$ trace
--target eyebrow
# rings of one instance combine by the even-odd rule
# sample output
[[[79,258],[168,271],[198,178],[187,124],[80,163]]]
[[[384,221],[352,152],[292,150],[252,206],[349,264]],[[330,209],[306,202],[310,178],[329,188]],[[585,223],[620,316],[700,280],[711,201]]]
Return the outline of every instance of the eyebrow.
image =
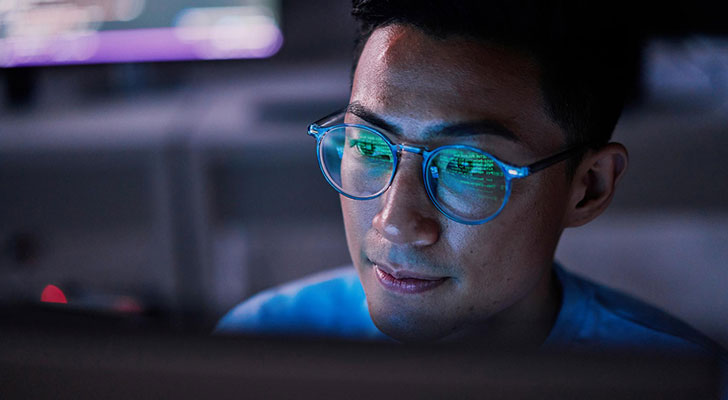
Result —
[[[517,135],[497,121],[486,119],[481,120],[470,121],[459,123],[445,123],[436,125],[429,128],[423,133],[427,137],[432,137],[441,135],[453,137],[460,137],[478,135],[491,135],[498,136],[510,141],[516,142],[520,141]],[[358,102],[352,102],[346,108],[346,112],[354,115],[372,125],[385,130],[395,136],[402,136],[402,131],[401,127],[387,121]]]

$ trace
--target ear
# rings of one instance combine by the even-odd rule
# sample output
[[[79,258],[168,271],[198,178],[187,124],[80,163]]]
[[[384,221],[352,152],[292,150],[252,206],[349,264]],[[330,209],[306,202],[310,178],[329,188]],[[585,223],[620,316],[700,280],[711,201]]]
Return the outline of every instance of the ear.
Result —
[[[574,227],[584,225],[599,216],[610,204],[614,194],[617,183],[625,173],[628,163],[628,154],[626,148],[618,143],[610,143],[599,149],[586,153],[578,167],[572,180],[569,205],[566,216],[565,227]]]

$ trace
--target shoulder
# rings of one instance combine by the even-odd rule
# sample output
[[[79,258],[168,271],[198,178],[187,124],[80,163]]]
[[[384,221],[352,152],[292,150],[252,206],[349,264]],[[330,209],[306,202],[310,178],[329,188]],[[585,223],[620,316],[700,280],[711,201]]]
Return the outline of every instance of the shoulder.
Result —
[[[723,350],[714,342],[687,324],[652,306],[620,292],[583,279],[556,266],[555,270],[562,287],[562,306],[553,329],[547,341],[548,346],[592,351],[607,350],[625,350],[636,349],[661,352],[707,354],[725,357]]]
[[[223,334],[238,333],[274,334],[287,335],[332,336],[358,338],[376,337],[381,335],[374,325],[369,315],[364,293],[355,270],[350,266],[323,272],[266,290],[237,305],[220,320],[214,332]]]

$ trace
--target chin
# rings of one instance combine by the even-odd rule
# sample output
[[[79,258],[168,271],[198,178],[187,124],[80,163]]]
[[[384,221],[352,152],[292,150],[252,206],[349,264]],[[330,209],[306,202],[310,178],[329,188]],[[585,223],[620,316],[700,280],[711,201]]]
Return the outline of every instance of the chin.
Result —
[[[451,329],[452,324],[448,321],[441,321],[430,313],[414,312],[408,312],[400,307],[389,305],[378,304],[377,301],[368,301],[369,305],[370,315],[374,323],[378,329],[391,338],[401,342],[409,343],[422,342],[431,342],[440,340],[450,335],[455,329]]]
[[[452,334],[456,325],[454,320],[447,320],[442,316],[452,316],[453,312],[445,307],[436,307],[436,305],[443,305],[443,299],[436,294],[433,298],[433,293],[422,295],[413,295],[410,299],[391,294],[383,289],[370,270],[366,269],[360,276],[366,296],[368,308],[372,320],[379,330],[391,338],[401,342],[430,342],[437,341]]]

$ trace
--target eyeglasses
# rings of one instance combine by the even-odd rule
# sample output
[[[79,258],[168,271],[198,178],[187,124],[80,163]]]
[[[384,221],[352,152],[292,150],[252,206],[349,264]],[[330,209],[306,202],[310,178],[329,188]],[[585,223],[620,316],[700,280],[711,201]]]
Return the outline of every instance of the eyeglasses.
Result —
[[[317,139],[317,157],[323,175],[332,187],[346,197],[357,200],[368,200],[378,197],[389,188],[397,170],[401,152],[415,153],[423,156],[422,171],[426,192],[436,208],[449,218],[460,223],[472,225],[485,223],[496,217],[505,206],[510,195],[512,179],[523,178],[573,156],[582,149],[583,145],[571,147],[554,155],[525,166],[517,166],[509,164],[480,149],[465,145],[447,145],[430,150],[405,144],[395,144],[382,133],[370,126],[343,123],[346,111],[338,111],[319,120],[308,127],[308,134]]]

